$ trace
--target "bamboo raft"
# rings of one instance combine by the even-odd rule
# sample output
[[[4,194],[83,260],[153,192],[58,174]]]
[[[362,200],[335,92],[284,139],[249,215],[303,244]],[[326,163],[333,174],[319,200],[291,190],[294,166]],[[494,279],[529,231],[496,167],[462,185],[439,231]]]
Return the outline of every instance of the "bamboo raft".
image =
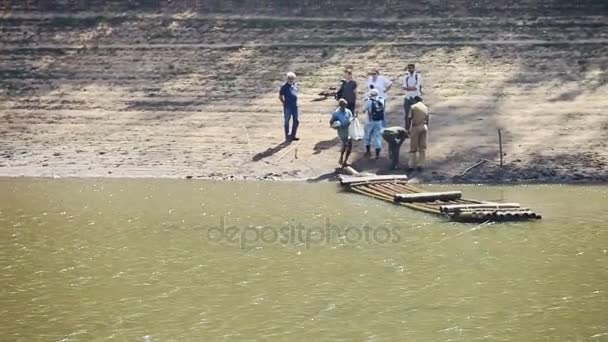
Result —
[[[446,216],[451,220],[459,222],[520,221],[542,219],[540,215],[527,208],[522,208],[516,203],[501,203],[464,199],[460,191],[436,192],[427,192],[408,183],[407,176],[371,176],[367,177],[340,175],[338,177],[341,185],[354,192],[374,198],[404,206],[416,210],[432,214]]]

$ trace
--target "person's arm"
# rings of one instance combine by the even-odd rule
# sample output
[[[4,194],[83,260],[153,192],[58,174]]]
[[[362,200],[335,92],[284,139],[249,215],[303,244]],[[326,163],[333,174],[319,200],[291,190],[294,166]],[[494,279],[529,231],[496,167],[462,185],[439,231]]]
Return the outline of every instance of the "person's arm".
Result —
[[[283,85],[280,89],[279,94],[279,99],[284,106],[285,101],[284,90],[285,87]]]
[[[338,90],[335,95],[335,99],[338,100],[341,98],[342,98],[346,82],[345,80],[341,80],[340,82],[340,86]]]
[[[402,132],[402,134],[400,134],[398,142],[398,145],[401,146],[407,137],[407,132]]]
[[[408,91],[414,91],[417,89],[414,87],[409,87],[407,83],[408,79],[408,75],[406,74],[405,78],[404,76],[403,86],[403,90]]]
[[[408,112],[409,123],[409,127],[406,127],[406,129],[409,136],[410,133],[412,128],[413,114],[412,116],[413,110],[414,109],[410,109],[409,114]]]
[[[418,74],[418,84],[417,84],[419,88],[420,94],[422,94],[422,75],[420,74]]]
[[[385,77],[384,79],[385,81],[385,89],[384,93],[386,94],[391,89],[393,82],[389,80],[389,79]]]
[[[417,91],[416,83],[415,85],[411,87],[407,85],[408,75],[406,75],[404,81],[404,90],[409,91]],[[410,74],[409,77],[412,77]]]
[[[363,112],[366,113],[368,112],[370,108],[371,100],[367,99],[363,108]]]

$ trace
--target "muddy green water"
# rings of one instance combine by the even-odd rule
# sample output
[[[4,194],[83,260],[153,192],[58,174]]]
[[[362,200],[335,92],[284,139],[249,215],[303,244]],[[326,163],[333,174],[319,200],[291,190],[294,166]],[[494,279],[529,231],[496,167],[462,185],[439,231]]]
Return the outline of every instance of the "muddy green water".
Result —
[[[540,222],[477,226],[450,223],[439,218],[342,191],[333,184],[254,182],[217,182],[166,180],[76,180],[0,179],[0,341],[498,341],[608,341],[608,187],[556,186],[496,187],[457,186],[470,198],[513,201],[532,206],[546,217]]]

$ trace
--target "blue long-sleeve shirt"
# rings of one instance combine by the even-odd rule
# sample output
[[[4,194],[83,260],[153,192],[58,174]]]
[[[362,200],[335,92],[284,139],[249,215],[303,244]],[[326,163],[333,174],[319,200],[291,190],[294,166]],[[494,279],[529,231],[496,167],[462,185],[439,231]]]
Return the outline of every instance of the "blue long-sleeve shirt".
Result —
[[[340,122],[342,128],[345,128],[349,126],[353,117],[353,115],[351,111],[347,108],[343,109],[339,107],[332,114],[331,121],[330,119],[330,124],[332,124],[336,121]]]

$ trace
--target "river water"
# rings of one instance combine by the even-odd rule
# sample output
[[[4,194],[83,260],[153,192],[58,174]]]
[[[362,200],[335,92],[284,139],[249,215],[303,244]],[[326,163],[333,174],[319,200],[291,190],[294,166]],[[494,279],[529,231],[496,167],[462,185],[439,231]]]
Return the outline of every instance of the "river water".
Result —
[[[431,189],[462,189],[467,198],[516,202],[532,207],[545,217],[537,222],[475,225],[450,223],[444,219],[343,191],[332,183],[314,184],[283,182],[229,182],[162,180],[68,179],[0,179],[0,335],[2,341],[327,341],[608,341],[608,186],[523,186],[501,187],[463,186],[427,186]]]

